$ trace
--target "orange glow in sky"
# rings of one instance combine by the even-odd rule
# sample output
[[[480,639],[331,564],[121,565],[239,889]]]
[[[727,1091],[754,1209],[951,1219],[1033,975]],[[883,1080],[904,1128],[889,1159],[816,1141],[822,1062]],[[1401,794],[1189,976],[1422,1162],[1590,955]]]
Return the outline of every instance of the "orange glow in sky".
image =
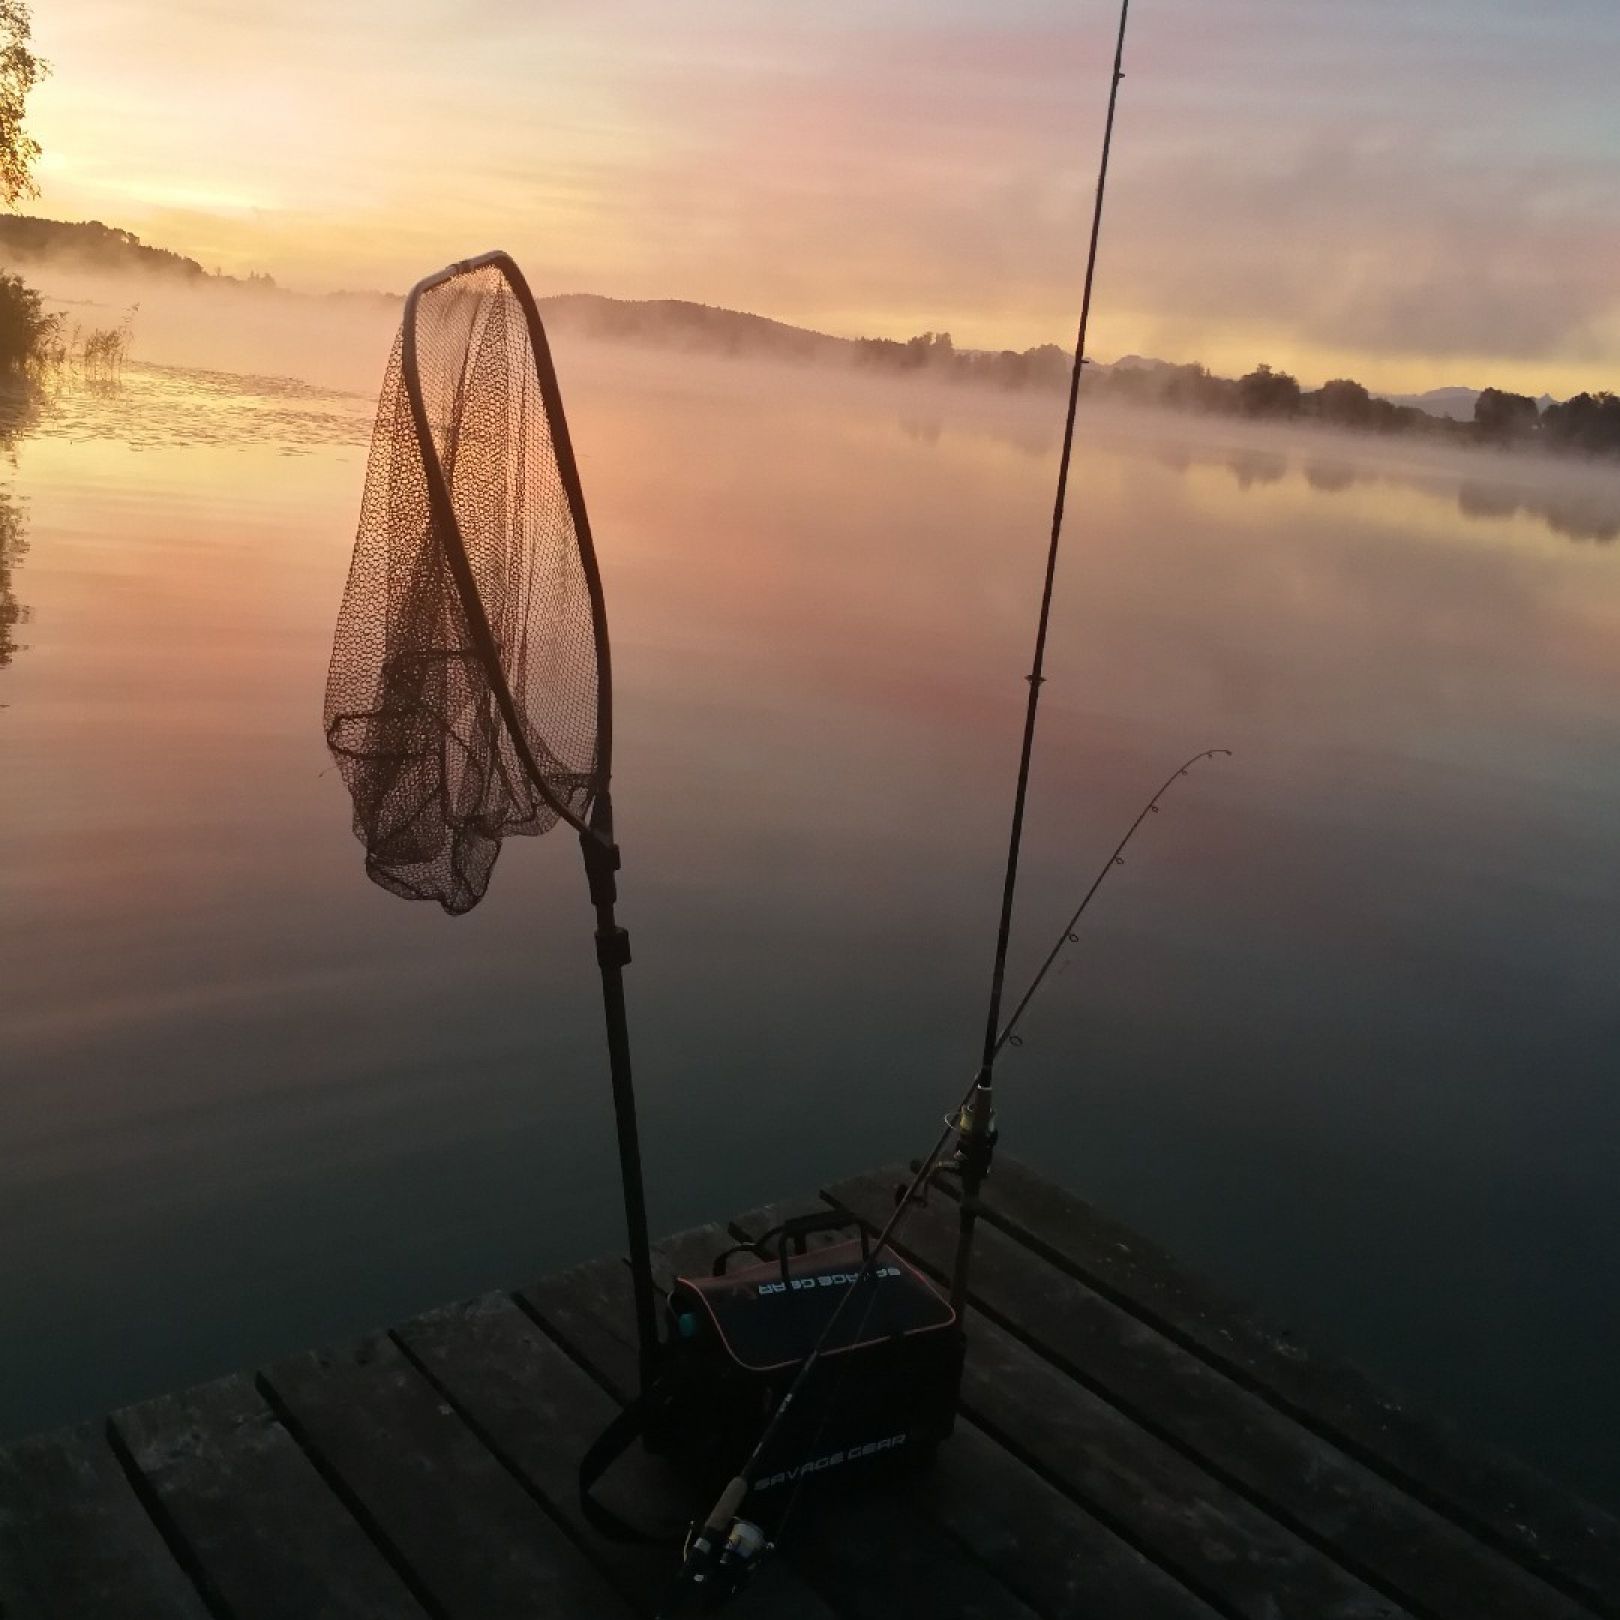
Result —
[[[266,0],[252,7],[198,0],[74,0],[37,9],[34,39],[55,70],[34,96],[29,122],[44,145],[38,213],[114,223],[227,271],[266,270],[294,288],[403,287],[429,267],[493,244],[513,250],[542,290],[696,299],[851,335],[951,330],[960,346],[1016,346],[1071,340],[1114,23],[1112,5],[1030,0],[824,0],[812,8],[720,0],[359,4],[354,0]],[[1561,394],[1620,382],[1620,103],[1612,94],[1617,32],[1611,0],[1570,0],[1543,16],[1513,0],[1339,0],[1327,7],[1268,0],[1144,0],[1134,7],[1094,333],[1101,357],[1139,351],[1239,371],[1264,357],[1313,381],[1348,372],[1386,390],[1489,383]]]

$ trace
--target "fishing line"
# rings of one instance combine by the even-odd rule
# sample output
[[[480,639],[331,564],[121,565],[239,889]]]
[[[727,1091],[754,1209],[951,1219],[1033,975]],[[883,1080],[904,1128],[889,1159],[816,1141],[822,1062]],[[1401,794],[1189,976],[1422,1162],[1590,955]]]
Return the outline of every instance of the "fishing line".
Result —
[[[879,1256],[889,1244],[895,1230],[957,1130],[950,1119],[869,1251],[849,1288],[843,1292],[741,1467],[719,1496],[706,1519],[695,1530],[674,1589],[658,1613],[661,1620],[682,1605],[690,1584],[701,1584],[723,1556],[724,1547],[764,1455],[781,1430],[819,1362],[832,1335],[855,1293],[867,1284]],[[972,1091],[963,1097],[964,1108]]]
[[[1166,780],[1139,813],[1098,873],[996,1039],[994,1051],[998,1054],[1005,1045],[1019,1046],[1021,1042],[1015,1031],[1019,1022],[1065,945],[1077,942],[1076,926],[1107,876],[1123,862],[1124,851],[1149,815],[1158,813],[1160,801],[1175,783],[1188,775],[1192,767],[1201,761],[1219,756],[1231,757],[1231,749],[1209,748],[1191,757]]]
[[[940,1166],[950,1142],[961,1135],[960,1118],[968,1106],[979,1083],[977,1074],[923,1159],[913,1163],[911,1183],[897,1193],[895,1209],[871,1245],[849,1288],[841,1295],[749,1455],[692,1539],[699,1557],[711,1556],[733,1525],[759,1465],[787,1421],[792,1408],[810,1380],[853,1297],[865,1287],[869,1297],[863,1313],[869,1312],[877,1293],[871,1275],[910,1210],[923,1201],[922,1190]],[[996,1050],[1016,1042],[1016,1028],[1064,946],[1075,938],[1074,929],[1110,874],[1121,864],[1124,851],[1173,786],[1203,760],[1232,754],[1228,748],[1209,748],[1190,757],[1169,776],[1138,813],[1093,880],[1050,951],[1034,975],[996,1041]],[[829,1392],[816,1434],[826,1428],[840,1385]],[[664,1617],[674,1612],[688,1571],[685,1566],[671,1601],[659,1614]],[[776,1533],[780,1534],[799,1492],[797,1484]]]
[[[851,1361],[846,1359],[837,1372],[825,1399],[819,1420],[804,1453],[812,1459],[819,1453],[822,1441],[848,1379]],[[851,1338],[852,1343],[861,1341],[878,1297],[877,1277],[863,1266],[862,1271],[850,1286],[849,1294],[864,1286],[868,1296]],[[808,1473],[802,1472],[790,1485],[787,1501],[775,1526],[775,1537],[779,1539],[785,1531],[809,1478]],[[865,1284],[861,1280],[862,1274],[867,1278]]]

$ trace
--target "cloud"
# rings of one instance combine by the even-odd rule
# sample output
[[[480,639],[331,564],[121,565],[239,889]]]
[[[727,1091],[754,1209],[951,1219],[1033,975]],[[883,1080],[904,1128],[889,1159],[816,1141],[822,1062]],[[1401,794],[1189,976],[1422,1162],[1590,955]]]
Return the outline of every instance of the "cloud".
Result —
[[[1419,353],[1438,358],[1492,354],[1510,358],[1578,355],[1620,306],[1620,292],[1609,268],[1620,259],[1620,168],[1456,153],[1438,138],[1405,141],[1343,137],[1256,164],[1251,156],[1182,154],[1135,169],[1115,213],[1115,261],[1134,302],[1209,324],[1284,318],[1302,341],[1378,353]]]
[[[447,0],[401,0],[386,13],[358,0],[272,0],[251,9],[192,0],[158,14],[155,0],[87,0],[39,17],[40,43],[57,68],[37,98],[50,212],[104,218],[156,236],[186,204],[196,233],[168,243],[233,269],[265,268],[298,286],[405,286],[430,263],[497,242],[519,253],[540,286],[731,304],[845,332],[949,329],[965,344],[1025,346],[1072,332],[1116,13],[1043,0],[845,0],[769,9],[741,0],[493,2],[475,17]],[[1570,0],[1553,16],[1533,16],[1513,0],[1347,0],[1308,9],[1291,0],[1164,0],[1134,17],[1104,258],[1098,346],[1248,364],[1262,355],[1304,369],[1355,365],[1387,387],[1428,385],[1438,364],[1544,370],[1535,387],[1595,386],[1620,374],[1620,306],[1602,275],[1620,245],[1620,121],[1598,45],[1611,25],[1597,0]]]

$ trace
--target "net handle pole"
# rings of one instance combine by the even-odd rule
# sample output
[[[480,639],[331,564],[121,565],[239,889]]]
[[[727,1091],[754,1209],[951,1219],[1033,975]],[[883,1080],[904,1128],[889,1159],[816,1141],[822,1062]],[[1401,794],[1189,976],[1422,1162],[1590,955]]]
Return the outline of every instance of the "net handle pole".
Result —
[[[601,980],[637,1339],[640,1388],[644,1395],[651,1386],[659,1356],[656,1303],[622,969],[631,961],[628,932],[616,922],[617,872],[622,862],[614,833],[610,783],[613,749],[612,667],[604,593],[591,529],[547,334],[531,289],[510,256],[497,252],[484,257],[501,271],[523,311],[536,361],[537,380],[550,422],[552,446],[570,512],[590,599],[597,658],[597,786],[587,825],[580,829],[581,847],[596,920],[595,942]]]
[[[596,953],[601,977],[621,1179],[631,1264],[641,1386],[648,1388],[658,1356],[655,1302],[623,979],[630,957],[628,934],[615,920],[620,852],[614,840],[610,790],[612,748],[611,660],[600,572],[550,348],[533,294],[511,256],[498,250],[455,263],[415,284],[407,297],[403,323],[402,368],[416,435],[425,467],[431,508],[471,637],[513,747],[537,794],[579,834],[596,922]],[[535,379],[547,411],[552,445],[573,524],[590,599],[597,654],[597,773],[588,819],[553,793],[523,731],[472,572],[427,418],[416,353],[416,315],[422,296],[455,276],[487,266],[499,270],[524,314],[535,364]]]
[[[640,1384],[643,1394],[650,1386],[659,1356],[656,1304],[622,970],[631,960],[628,932],[616,921],[618,849],[613,839],[611,797],[605,790],[594,802],[590,829],[579,834],[587,879],[596,916],[595,947],[601,979],[618,1152],[634,1302]]]
[[[971,1251],[980,1189],[988,1171],[994,1141],[993,1070],[998,1047],[1003,993],[1028,788],[1054,586],[1072,454],[1078,395],[1083,371],[1108,168],[1122,67],[1130,0],[1122,0],[1098,172],[1078,328],[1031,671],[1027,677],[1028,694],[980,1069],[968,1104],[958,1117],[961,1145],[962,1194],[957,1247],[952,1271],[951,1302],[960,1317],[965,1309]]]

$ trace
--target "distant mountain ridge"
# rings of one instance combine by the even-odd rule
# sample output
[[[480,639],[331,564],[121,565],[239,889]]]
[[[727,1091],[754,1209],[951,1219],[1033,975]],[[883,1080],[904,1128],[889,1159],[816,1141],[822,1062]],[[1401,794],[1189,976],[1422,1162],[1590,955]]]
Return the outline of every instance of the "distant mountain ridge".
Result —
[[[675,299],[635,300],[581,292],[546,296],[538,300],[550,319],[561,327],[595,337],[653,343],[714,353],[809,360],[851,356],[904,369],[905,351],[923,343],[922,359],[937,360],[941,349],[958,360],[961,372],[1014,385],[1035,381],[1044,383],[1067,371],[1068,359],[1052,344],[1015,355],[1010,351],[951,349],[948,335],[930,333],[903,345],[884,339],[842,338],[749,312]],[[327,301],[397,302],[402,294],[356,291],[305,295],[278,288],[272,276],[258,272],[239,277],[208,270],[195,258],[145,243],[132,232],[95,221],[62,221],[37,216],[0,214],[0,262],[23,268],[42,263],[110,273],[134,272],[187,282],[244,287]],[[1441,418],[1471,421],[1479,389],[1450,385],[1416,394],[1377,394],[1373,396]],[[1094,362],[1099,372],[1150,373],[1175,369],[1174,363],[1129,353],[1111,364]]]
[[[208,278],[234,283],[242,279],[206,271],[198,261],[170,250],[146,245],[134,233],[96,221],[66,222],[35,216],[0,213],[0,255],[27,263],[48,259],[86,269],[154,273],[189,280]],[[244,284],[274,287],[274,280],[268,275],[252,274]]]
[[[1423,410],[1429,414],[1465,421],[1472,419],[1479,390],[1463,386],[1449,386],[1429,390],[1419,394],[1383,394],[1379,396],[1398,406],[1406,406]]]
[[[576,293],[545,296],[537,300],[542,308],[562,324],[600,338],[665,342],[723,353],[747,353],[810,359],[849,352],[854,342],[758,315],[684,300],[623,300],[596,294]]]

